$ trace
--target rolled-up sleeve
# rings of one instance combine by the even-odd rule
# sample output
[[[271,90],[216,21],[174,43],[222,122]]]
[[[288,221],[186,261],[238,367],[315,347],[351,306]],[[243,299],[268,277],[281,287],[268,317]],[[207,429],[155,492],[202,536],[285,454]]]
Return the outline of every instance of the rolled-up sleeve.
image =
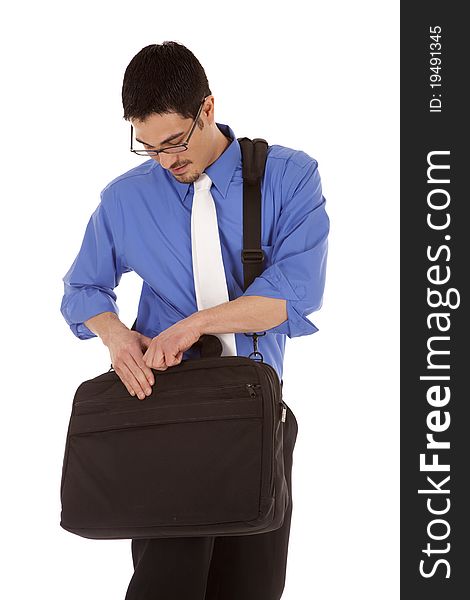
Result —
[[[101,191],[101,198],[100,202],[88,221],[80,249],[73,263],[63,278],[64,286],[64,292],[60,308],[61,313],[72,331],[79,339],[86,339],[97,336],[83,322],[99,313],[111,311],[120,314],[116,303],[117,297],[113,290],[119,284],[122,273],[130,270],[122,266],[111,224],[109,200]]]
[[[322,193],[322,188],[317,161],[302,152],[302,156],[309,159],[301,166],[288,160],[282,191],[282,206],[274,234],[271,264],[252,283],[244,292],[245,296],[262,296],[286,300],[287,320],[275,327],[268,329],[267,333],[285,334],[290,338],[316,333],[318,329],[306,316],[322,307],[325,280],[330,222],[325,208],[326,200]]]

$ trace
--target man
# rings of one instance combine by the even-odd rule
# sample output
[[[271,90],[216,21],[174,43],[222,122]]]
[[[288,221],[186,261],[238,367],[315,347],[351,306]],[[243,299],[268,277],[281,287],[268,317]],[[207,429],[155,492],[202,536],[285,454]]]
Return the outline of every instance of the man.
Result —
[[[237,355],[248,356],[253,350],[252,338],[243,334],[267,331],[258,341],[264,361],[272,365],[282,379],[286,335],[291,338],[316,332],[317,328],[306,316],[321,307],[324,288],[329,224],[316,161],[303,152],[277,145],[269,146],[262,191],[262,246],[266,261],[263,273],[243,291],[242,236],[242,171],[240,146],[230,126],[215,122],[213,97],[203,67],[189,50],[175,41],[144,47],[132,60],[125,71],[122,92],[125,119],[130,121],[133,148],[151,158],[112,180],[101,192],[101,200],[88,223],[80,251],[63,279],[65,288],[60,311],[79,340],[99,336],[109,350],[113,367],[131,395],[145,401],[155,382],[152,370],[164,370],[194,355],[189,348],[204,334],[235,333]],[[291,498],[283,524],[279,530],[257,535],[133,540],[131,547],[135,571],[127,591],[126,600],[154,598],[222,600],[278,600],[284,588],[292,505]],[[216,208],[222,255],[230,300],[202,311],[197,308],[191,250],[191,214],[195,184],[204,172],[210,177],[212,195]],[[119,321],[115,290],[123,273],[136,271],[143,281],[135,332]],[[284,457],[290,497],[292,457],[297,431],[296,418],[289,408],[285,432]]]

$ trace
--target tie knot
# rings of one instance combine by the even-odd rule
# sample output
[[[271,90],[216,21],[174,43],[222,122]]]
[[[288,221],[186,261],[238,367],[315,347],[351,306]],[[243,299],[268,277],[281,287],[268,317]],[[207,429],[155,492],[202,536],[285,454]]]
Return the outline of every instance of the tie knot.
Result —
[[[210,189],[211,185],[212,185],[212,181],[208,175],[207,175],[204,171],[194,183],[194,188],[195,190]]]

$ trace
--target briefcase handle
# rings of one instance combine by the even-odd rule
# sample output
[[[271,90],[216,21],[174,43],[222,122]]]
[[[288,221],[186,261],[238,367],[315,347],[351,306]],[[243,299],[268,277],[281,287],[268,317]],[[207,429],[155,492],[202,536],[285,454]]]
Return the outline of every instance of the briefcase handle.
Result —
[[[220,339],[216,336],[212,334],[203,334],[190,348],[190,350],[194,349],[198,349],[200,352],[200,358],[215,358],[221,356],[223,348]]]
[[[188,349],[190,350],[194,349],[199,350],[200,354],[200,358],[212,358],[221,357],[223,348],[220,339],[216,336],[212,334],[204,334]],[[114,371],[112,363],[108,372]]]

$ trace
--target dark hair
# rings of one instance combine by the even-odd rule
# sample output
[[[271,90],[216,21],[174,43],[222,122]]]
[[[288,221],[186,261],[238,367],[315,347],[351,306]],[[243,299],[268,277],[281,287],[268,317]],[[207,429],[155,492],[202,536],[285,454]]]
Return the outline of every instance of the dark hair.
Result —
[[[185,118],[194,119],[204,96],[212,95],[204,69],[191,51],[183,45],[173,41],[165,41],[161,44],[152,44],[141,49],[133,58],[125,70],[122,88],[122,99],[124,111],[123,119],[127,120],[131,118],[143,121],[153,113],[162,114],[174,112]]]

